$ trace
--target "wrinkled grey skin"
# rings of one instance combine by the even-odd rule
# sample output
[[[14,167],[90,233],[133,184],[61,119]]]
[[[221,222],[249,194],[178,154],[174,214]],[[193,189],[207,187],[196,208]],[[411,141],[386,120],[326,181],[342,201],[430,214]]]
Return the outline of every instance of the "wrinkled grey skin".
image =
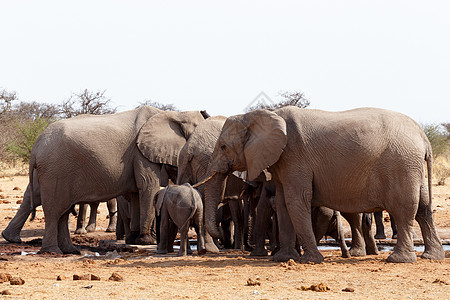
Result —
[[[199,124],[179,153],[177,185],[188,183],[193,185],[205,179],[209,173],[210,159],[212,153],[216,142],[226,118],[222,116],[214,116]],[[221,199],[225,197],[232,200],[228,201],[230,206],[235,227],[234,247],[241,250],[243,244],[242,227],[242,218],[239,218],[240,208],[239,200],[241,201],[240,195],[242,190],[242,180],[234,176],[227,185],[226,191],[222,191],[219,196],[224,195]],[[205,239],[207,251],[215,253],[219,252],[210,235],[206,231]],[[199,186],[198,190],[204,200],[204,187],[208,182],[203,185]]]
[[[75,234],[84,234],[88,232],[94,232],[96,229],[96,225],[97,213],[98,207],[100,203],[99,202],[95,203],[89,203],[90,210],[89,221],[86,226],[86,219],[87,209],[88,205],[84,204],[79,204],[79,208],[77,220],[77,224]],[[117,202],[116,198],[106,201],[109,214],[109,223],[106,232],[115,232],[117,223]]]
[[[160,234],[160,242],[157,251],[158,254],[166,254],[169,240],[169,218],[174,222],[179,229],[180,233],[180,248],[178,256],[187,256],[188,235],[188,231],[191,224],[193,224],[197,233],[197,245],[198,253],[202,254],[206,253],[204,237],[203,222],[203,203],[199,192],[188,183],[181,185],[170,185],[158,192],[155,196],[154,203],[157,215],[161,215]]]
[[[215,224],[215,212],[217,208],[217,190],[223,187],[224,176],[234,170],[243,171],[247,169],[250,181],[268,166],[277,187],[276,204],[280,234],[280,250],[274,255],[274,260],[283,261],[300,258],[295,249],[295,234],[300,239],[304,253],[300,262],[320,262],[324,260],[317,248],[311,221],[311,206],[325,206],[338,211],[351,213],[370,212],[385,209],[397,219],[398,241],[393,253],[388,258],[388,262],[413,262],[417,260],[410,232],[415,218],[419,223],[426,248],[421,258],[443,260],[444,250],[435,229],[431,207],[431,176],[426,180],[424,166],[425,161],[428,174],[432,174],[432,151],[429,141],[420,126],[407,116],[395,112],[372,108],[363,108],[340,112],[330,112],[292,107],[285,107],[273,111],[259,110],[240,115],[229,117],[224,125],[211,159],[212,163],[211,170],[217,172],[214,189],[205,188],[206,226],[213,237],[219,234]]]
[[[37,176],[34,176],[33,193],[33,204],[31,201],[30,185],[27,185],[27,187],[23,197],[23,201],[20,206],[16,214],[2,233],[2,236],[8,241],[12,243],[21,243],[20,233],[26,221],[31,213],[33,221],[36,208],[41,205],[41,201],[39,184],[37,180]],[[115,205],[115,199],[114,199],[107,202],[110,215],[110,219],[108,227],[106,231],[111,232],[115,230],[116,224],[116,213],[117,209]],[[97,208],[99,203],[93,203],[91,206],[91,215],[89,219],[90,231],[94,231],[96,226]],[[85,212],[83,216],[80,208],[77,220],[77,228],[75,233],[86,233],[85,224]],[[87,205],[85,205],[86,209]]]
[[[205,120],[201,112],[163,112],[152,107],[144,106],[137,109],[116,114],[99,116],[81,116],[56,122],[47,127],[36,141],[31,152],[30,165],[30,186],[33,182],[33,171],[35,167],[40,187],[42,204],[45,216],[45,232],[40,252],[71,253],[80,253],[71,242],[67,224],[68,217],[72,206],[77,203],[89,203],[108,200],[124,194],[131,202],[131,234],[137,237],[136,243],[156,243],[150,232],[154,217],[153,196],[159,190],[161,164],[171,164],[176,166],[179,151],[197,125]]]

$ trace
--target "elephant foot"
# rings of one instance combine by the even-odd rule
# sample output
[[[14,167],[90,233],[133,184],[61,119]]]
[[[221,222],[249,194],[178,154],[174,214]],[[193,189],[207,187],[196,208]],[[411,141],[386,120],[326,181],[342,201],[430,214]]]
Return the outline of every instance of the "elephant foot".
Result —
[[[78,228],[75,230],[75,234],[87,234],[87,233],[86,229],[82,228]]]
[[[361,257],[366,256],[366,252],[365,249],[357,248],[351,248],[349,252],[352,257]]]
[[[76,247],[72,245],[71,247],[63,248],[61,248],[61,251],[65,254],[71,254],[80,255],[81,253]]]
[[[397,239],[397,234],[393,234],[392,237],[392,239]]]
[[[125,238],[125,243],[128,244],[136,244],[136,240],[139,236],[139,231],[130,231],[128,235]]]
[[[268,252],[264,247],[262,248],[255,248],[250,254],[250,256],[268,256]]]
[[[275,253],[274,257],[273,255],[273,260],[277,262],[285,262],[290,260],[291,259],[295,261],[298,261],[300,257],[299,253],[293,248],[291,249],[281,249]]]
[[[437,248],[435,249],[426,251],[425,250],[421,256],[422,259],[439,260],[443,260],[445,257],[445,252],[441,245],[438,250]]]
[[[158,248],[156,252],[156,254],[167,254],[170,252],[166,249],[162,249]]]
[[[180,257],[187,256],[187,253],[185,251],[181,251],[177,253],[177,256]]]
[[[117,234],[117,231],[116,233],[116,240],[124,240],[125,236],[122,232],[122,234]]]
[[[22,241],[20,237],[20,233],[18,234],[12,234],[10,233],[6,230],[5,229],[2,233],[2,237],[7,241],[11,243],[21,243]]]
[[[254,247],[250,245],[245,244],[247,245],[244,246],[244,250],[247,251],[253,251],[254,249]]]
[[[366,248],[366,254],[369,255],[378,255],[379,253],[378,249],[375,245],[375,247]]]
[[[300,258],[300,262],[303,263],[321,263],[324,261],[324,257],[322,255],[319,251],[305,251],[305,252]]]
[[[92,224],[91,224],[86,227],[86,231],[89,232],[95,232],[96,228],[96,224],[94,223]]]
[[[41,247],[41,248],[38,252],[38,254],[52,253],[55,254],[63,254],[63,253],[59,247],[55,246],[44,246],[46,247]]]
[[[111,225],[110,224],[106,230],[106,232],[115,232],[116,230],[116,225],[114,224]]]
[[[207,243],[205,244],[205,248],[206,252],[213,253],[219,253],[219,250],[217,246],[212,242],[211,243]]]
[[[203,249],[198,250],[198,255],[205,255],[207,251],[205,248],[201,248]]]
[[[135,243],[139,245],[156,245],[157,243],[156,239],[154,238],[149,234],[145,235],[141,235],[136,239]]]
[[[413,263],[417,261],[417,257],[415,252],[413,251],[395,251],[387,258],[387,262],[398,263]]]
[[[351,256],[350,251],[346,250],[348,251],[342,251],[342,257],[345,258],[350,258]]]
[[[386,239],[386,235],[383,233],[378,233],[373,237],[376,239]]]

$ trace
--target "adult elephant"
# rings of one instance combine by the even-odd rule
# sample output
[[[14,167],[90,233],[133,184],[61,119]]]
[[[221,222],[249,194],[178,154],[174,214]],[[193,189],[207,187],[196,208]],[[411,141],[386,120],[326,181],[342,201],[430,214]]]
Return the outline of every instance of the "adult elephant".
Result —
[[[40,252],[79,253],[70,240],[67,222],[71,207],[77,203],[88,203],[108,200],[124,194],[131,202],[131,228],[133,236],[138,237],[136,243],[155,243],[150,231],[154,218],[153,196],[159,189],[161,164],[168,164],[176,166],[179,151],[196,126],[205,119],[201,112],[164,112],[152,107],[144,106],[134,110],[110,115],[96,116],[81,116],[53,123],[38,137],[31,152],[30,165],[30,186],[33,182],[33,169],[35,168],[40,186],[42,203],[45,216],[45,231]]]
[[[397,222],[398,232],[398,242],[393,252],[387,259],[391,262],[415,262],[416,258],[410,233],[415,217],[421,228],[426,248],[421,258],[444,259],[444,251],[434,226],[431,207],[432,150],[428,139],[418,124],[403,114],[377,108],[363,108],[340,112],[330,112],[289,107],[273,110],[259,110],[240,115],[229,117],[224,125],[211,158],[211,171],[219,173],[205,186],[207,230],[214,236],[220,236],[215,224],[218,195],[228,173],[234,170],[242,171],[248,170],[249,180],[255,178],[268,166],[277,187],[276,202],[280,234],[280,251],[274,256],[274,260],[281,261],[300,258],[294,247],[296,233],[304,250],[301,262],[320,262],[324,260],[317,248],[311,222],[311,206],[324,206],[347,213],[369,212],[385,209],[393,215]],[[428,184],[425,178],[424,162],[427,162]]]
[[[198,182],[205,179],[210,172],[209,168],[211,164],[210,159],[224,123],[227,117],[219,116],[210,117],[210,118],[198,126],[188,140],[179,153],[178,170],[177,184],[180,185],[186,183],[193,185]],[[233,175],[230,175],[224,192],[223,190],[224,197],[229,200],[227,204],[230,208],[235,230],[234,241],[234,248],[242,249],[243,245],[243,223],[241,211],[242,205],[240,204],[243,185],[243,180]],[[219,252],[217,248],[208,232],[205,232],[205,244],[207,252]],[[200,185],[198,189],[203,200],[204,198],[204,186]],[[218,198],[222,197],[219,193]]]

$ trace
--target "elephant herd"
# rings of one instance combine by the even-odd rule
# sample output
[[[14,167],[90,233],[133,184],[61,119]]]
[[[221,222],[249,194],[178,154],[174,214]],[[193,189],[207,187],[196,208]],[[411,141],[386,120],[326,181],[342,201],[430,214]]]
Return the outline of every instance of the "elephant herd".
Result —
[[[286,107],[274,110],[258,110],[230,117],[210,116],[204,111],[174,112],[143,106],[137,109],[116,114],[99,116],[85,115],[52,123],[37,139],[32,149],[29,168],[30,180],[18,213],[2,234],[9,241],[20,242],[20,230],[28,216],[36,206],[42,204],[45,217],[45,231],[40,252],[80,253],[72,243],[68,227],[68,218],[75,204],[91,204],[109,201],[111,227],[117,218],[117,238],[125,238],[127,243],[158,244],[158,254],[173,251],[173,242],[178,229],[181,235],[179,256],[190,252],[187,234],[190,224],[196,227],[198,253],[217,252],[219,245],[252,251],[251,255],[268,255],[264,242],[269,237],[274,261],[299,260],[303,262],[322,262],[323,257],[317,248],[318,241],[325,235],[332,236],[339,243],[344,257],[379,253],[370,230],[369,213],[387,210],[396,223],[398,242],[388,260],[392,262],[413,262],[417,260],[411,235],[414,219],[419,223],[425,246],[422,258],[442,260],[445,253],[435,229],[431,207],[432,150],[428,139],[418,124],[408,117],[396,112],[373,108],[363,108],[340,112],[334,112]],[[341,215],[349,222],[352,230],[352,247],[348,250],[343,237]],[[82,221],[84,210],[80,209]],[[117,207],[112,201],[117,198]]]

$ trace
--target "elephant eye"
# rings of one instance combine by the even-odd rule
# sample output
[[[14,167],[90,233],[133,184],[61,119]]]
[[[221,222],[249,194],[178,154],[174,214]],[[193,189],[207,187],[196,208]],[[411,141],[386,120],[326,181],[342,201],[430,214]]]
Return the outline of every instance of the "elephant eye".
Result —
[[[222,144],[224,145],[221,145],[220,149],[221,147],[221,150],[225,151],[224,150],[226,149],[226,145]]]

